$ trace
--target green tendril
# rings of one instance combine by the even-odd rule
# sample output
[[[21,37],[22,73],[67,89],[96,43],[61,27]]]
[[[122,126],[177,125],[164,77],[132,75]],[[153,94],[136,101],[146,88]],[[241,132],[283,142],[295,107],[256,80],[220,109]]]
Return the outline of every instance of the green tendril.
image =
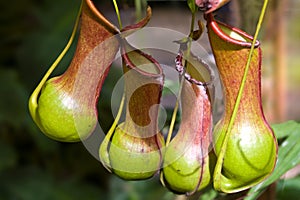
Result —
[[[122,23],[121,18],[118,5],[116,0],[113,0],[113,2],[116,14],[118,19],[119,27],[121,30],[123,26],[122,27]]]
[[[33,92],[29,99],[29,105],[28,103],[30,113],[34,121],[36,122],[36,110],[38,106],[37,100],[40,92],[49,77],[60,62],[67,52],[72,44],[76,34],[76,32],[78,28],[79,23],[82,9],[82,5],[83,3],[82,1],[76,18],[75,24],[73,28],[72,33],[69,40],[67,44],[63,50],[50,67],[40,82],[36,88]]]
[[[122,112],[123,110],[125,99],[125,92],[122,97],[119,109],[116,117],[111,127],[105,137],[100,147],[99,152],[99,156],[101,161],[103,165],[107,170],[111,172],[110,167],[111,169],[110,163],[108,151],[108,148],[110,140],[118,124],[121,117]]]
[[[177,98],[175,106],[173,112],[172,116],[168,133],[166,141],[166,147],[169,145],[174,128],[175,123],[178,110],[179,106],[179,99],[181,95],[182,90],[184,81],[184,76],[185,75],[181,76],[179,89],[178,94],[178,98]],[[195,11],[191,11],[192,15],[190,30],[190,32],[188,40],[188,44],[187,55],[185,60],[188,60],[190,55],[192,38],[193,36],[195,19],[196,15],[195,16]],[[184,70],[185,72],[186,66],[188,62],[185,62]]]

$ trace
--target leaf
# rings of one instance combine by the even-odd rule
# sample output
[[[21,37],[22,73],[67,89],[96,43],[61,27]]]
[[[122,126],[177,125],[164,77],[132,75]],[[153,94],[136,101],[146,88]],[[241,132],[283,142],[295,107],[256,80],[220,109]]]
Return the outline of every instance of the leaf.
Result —
[[[248,196],[244,199],[249,200],[256,199],[266,188],[268,186],[280,178],[284,174],[289,170],[296,166],[296,165],[300,164],[300,124],[293,121],[289,121],[281,124],[273,125],[274,132],[278,136],[288,136],[282,143],[279,148],[278,155],[277,163],[275,168],[273,172],[266,180],[259,184],[255,186],[248,192]]]
[[[284,123],[271,125],[273,126],[272,127],[276,136],[277,139],[281,139],[286,137],[292,134],[296,127],[300,125],[296,122],[291,120]]]
[[[217,199],[218,193],[217,191],[213,189],[210,189],[208,190],[202,194],[201,195],[199,199],[200,200],[212,200]]]
[[[299,198],[300,190],[300,176],[298,176],[298,177],[290,179],[288,179],[280,180],[277,185],[276,198],[278,200],[294,199],[298,199]]]

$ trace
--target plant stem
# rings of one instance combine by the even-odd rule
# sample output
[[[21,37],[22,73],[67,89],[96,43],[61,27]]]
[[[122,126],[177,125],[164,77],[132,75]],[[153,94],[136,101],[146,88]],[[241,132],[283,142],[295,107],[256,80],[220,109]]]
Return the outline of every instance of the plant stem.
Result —
[[[170,142],[171,138],[173,132],[176,119],[177,111],[178,113],[179,103],[179,99],[181,95],[182,90],[184,81],[184,76],[185,70],[184,71],[184,72],[180,79],[180,84],[178,94],[178,98],[177,98],[175,106],[173,112],[169,129],[166,141],[166,148]],[[187,65],[190,54],[191,48],[191,44],[193,36],[195,19],[195,13],[197,12],[192,12],[192,17],[191,21],[190,32],[188,40],[188,44],[187,55],[185,61],[186,59],[184,70],[185,68],[186,70],[186,65]]]
[[[141,15],[142,11],[142,2],[141,1],[143,0],[135,0],[135,4],[136,14],[136,20],[139,21],[137,20],[141,19],[142,13]]]
[[[170,125],[166,141],[166,147],[168,146],[171,140],[171,137],[173,132],[176,119],[177,111],[178,113],[179,104],[179,100],[181,93],[183,85],[184,78],[184,74],[183,76],[181,76],[179,89],[178,94],[173,112]]]
[[[117,2],[116,0],[113,0],[113,2],[116,14],[118,19],[119,27],[121,30],[123,26],[122,25],[121,17],[120,14]]]
[[[190,38],[193,38],[194,27],[195,19],[195,12],[192,12],[192,17],[190,27]]]

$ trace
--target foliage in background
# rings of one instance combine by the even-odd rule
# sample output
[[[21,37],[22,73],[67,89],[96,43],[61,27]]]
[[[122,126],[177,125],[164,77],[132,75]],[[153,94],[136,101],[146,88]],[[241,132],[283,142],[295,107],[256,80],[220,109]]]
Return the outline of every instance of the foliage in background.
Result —
[[[90,155],[80,143],[74,144],[59,143],[47,138],[36,127],[28,115],[27,102],[29,95],[47,69],[65,45],[70,34],[80,1],[73,1],[43,0],[39,1],[27,0],[22,1],[12,0],[8,1],[1,1],[0,5],[1,13],[0,20],[1,24],[0,31],[0,136],[0,199],[20,199],[25,200],[42,199],[115,199],[119,200],[154,199],[170,200],[178,197],[161,186],[156,178],[140,182],[126,182],[108,174],[97,160]],[[263,183],[252,189],[249,194],[255,195],[264,189],[266,185],[277,179],[288,169],[300,162],[300,148],[299,139],[300,124],[293,121],[278,125],[274,125],[275,133],[280,140],[279,163],[271,177]],[[118,70],[114,68],[110,74],[105,84],[101,101],[104,102],[99,107],[107,116],[100,116],[101,127],[108,129],[112,121],[109,98],[102,98],[110,93],[118,76],[114,76]],[[289,180],[279,180],[277,187],[277,199],[298,199],[300,192],[300,178],[296,177]],[[211,190],[204,194],[199,195],[201,200],[231,198],[219,194]],[[68,64],[74,50],[73,48],[54,73],[60,74]],[[295,19],[295,24],[299,23]]]

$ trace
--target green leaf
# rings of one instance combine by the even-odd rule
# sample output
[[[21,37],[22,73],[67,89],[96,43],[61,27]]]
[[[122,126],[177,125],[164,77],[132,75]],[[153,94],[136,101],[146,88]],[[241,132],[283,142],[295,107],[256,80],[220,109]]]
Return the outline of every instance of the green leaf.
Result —
[[[288,136],[281,144],[279,148],[278,155],[277,163],[275,168],[273,172],[266,180],[259,184],[255,186],[248,192],[248,196],[244,199],[249,200],[256,199],[266,188],[268,186],[280,178],[284,174],[291,169],[300,163],[300,124],[293,121],[289,121],[281,124],[273,125],[274,132],[277,136],[282,137]]]
[[[217,199],[218,193],[216,190],[212,189],[211,189],[207,191],[202,194],[201,195],[199,198],[199,200],[212,200]]]
[[[188,5],[192,13],[195,13],[197,11],[196,7],[195,0],[187,0]]]
[[[272,127],[276,136],[277,139],[281,139],[286,137],[292,134],[293,132],[299,125],[297,122],[290,120],[292,121],[288,121],[284,123],[278,124],[276,124],[272,125]]]
[[[299,198],[300,190],[300,176],[290,179],[285,179],[278,181],[276,192],[276,199],[279,200],[293,199],[297,199]]]
[[[171,95],[175,95],[174,92],[175,91],[177,91],[179,86],[178,81],[168,80],[169,79],[165,80],[164,85],[163,91],[162,95],[164,96]]]

